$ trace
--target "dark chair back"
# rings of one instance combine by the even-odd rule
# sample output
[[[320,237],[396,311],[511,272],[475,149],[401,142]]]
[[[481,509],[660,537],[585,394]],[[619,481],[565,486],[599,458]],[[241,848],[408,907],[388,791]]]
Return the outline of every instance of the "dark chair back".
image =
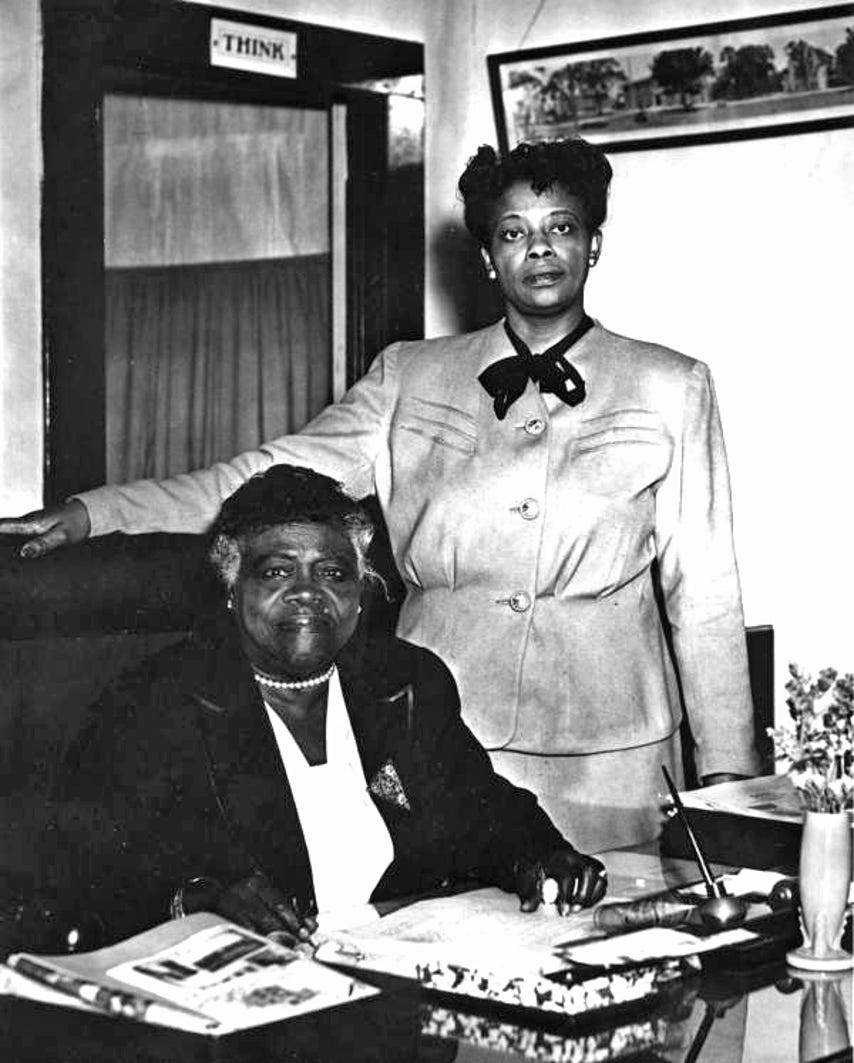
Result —
[[[746,627],[747,646],[751,688],[753,699],[756,746],[760,757],[762,775],[774,774],[775,767],[773,741],[768,734],[768,729],[774,727],[775,702],[774,693],[775,671],[774,642],[774,629],[769,625]]]
[[[201,537],[177,535],[112,536],[58,551],[34,562],[19,559],[20,539],[0,538],[0,792],[41,786],[62,743],[76,729],[86,709],[108,681],[135,662],[186,635],[199,611],[209,609],[222,596],[204,560],[204,542]]]

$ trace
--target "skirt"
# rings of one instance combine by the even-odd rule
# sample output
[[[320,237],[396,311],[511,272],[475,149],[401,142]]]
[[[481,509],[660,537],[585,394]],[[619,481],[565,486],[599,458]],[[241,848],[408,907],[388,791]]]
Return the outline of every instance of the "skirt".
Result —
[[[489,755],[496,771],[513,783],[534,793],[557,827],[576,849],[588,853],[651,841],[659,837],[665,817],[663,809],[670,797],[661,767],[666,764],[678,788],[683,785],[680,739],[679,730],[662,740],[637,747],[590,754],[564,755],[543,755],[491,749]]]

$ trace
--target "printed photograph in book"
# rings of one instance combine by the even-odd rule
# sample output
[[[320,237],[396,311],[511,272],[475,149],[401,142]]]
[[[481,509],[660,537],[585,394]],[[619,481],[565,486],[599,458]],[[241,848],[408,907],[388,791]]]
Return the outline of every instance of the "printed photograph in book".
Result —
[[[376,995],[377,990],[340,972],[329,969],[300,953],[207,913],[197,913],[186,918],[168,922],[118,944],[94,952],[63,956],[45,956],[20,953],[10,956],[2,970],[2,991],[46,1003],[92,1010],[123,1018],[217,1036]]]

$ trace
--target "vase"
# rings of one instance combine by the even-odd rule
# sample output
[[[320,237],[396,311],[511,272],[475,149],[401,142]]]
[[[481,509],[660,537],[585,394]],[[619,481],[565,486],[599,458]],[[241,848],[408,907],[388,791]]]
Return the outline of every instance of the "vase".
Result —
[[[806,811],[804,816],[799,865],[799,884],[802,945],[788,953],[787,960],[791,965],[802,969],[820,971],[843,970],[854,965],[852,954],[840,948],[851,879],[851,827],[848,812],[829,813]]]

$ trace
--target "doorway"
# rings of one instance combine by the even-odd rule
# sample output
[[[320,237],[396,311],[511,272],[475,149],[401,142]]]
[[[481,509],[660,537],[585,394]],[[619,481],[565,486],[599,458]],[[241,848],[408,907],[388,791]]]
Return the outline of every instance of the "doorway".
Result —
[[[44,140],[43,235],[46,443],[45,502],[109,481],[170,474],[210,463],[299,427],[358,376],[386,342],[423,333],[423,176],[406,169],[406,197],[389,152],[389,96],[364,86],[374,80],[403,78],[423,73],[422,45],[169,0],[43,0],[44,56],[43,126]],[[214,16],[294,34],[297,77],[276,77],[212,65],[209,44]],[[411,278],[401,295],[399,277]]]
[[[331,233],[347,221],[332,217],[331,154],[340,149],[331,136],[330,112],[322,108],[261,105],[107,93],[103,108],[105,245],[106,482],[114,484],[145,477],[161,478],[213,464],[303,426],[332,399],[333,272],[342,273],[343,261],[333,261]]]

